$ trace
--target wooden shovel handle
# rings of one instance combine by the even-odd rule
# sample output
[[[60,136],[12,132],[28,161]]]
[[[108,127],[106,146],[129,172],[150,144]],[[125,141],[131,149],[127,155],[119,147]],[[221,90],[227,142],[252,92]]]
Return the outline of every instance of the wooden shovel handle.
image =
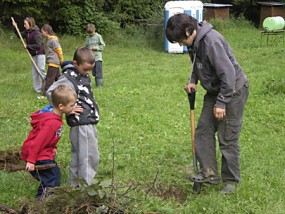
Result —
[[[53,164],[37,165],[35,165],[35,170],[44,170],[56,167],[56,165],[54,162]],[[5,167],[8,168],[8,171],[12,172],[24,170],[26,169],[26,166],[10,165],[10,167]]]

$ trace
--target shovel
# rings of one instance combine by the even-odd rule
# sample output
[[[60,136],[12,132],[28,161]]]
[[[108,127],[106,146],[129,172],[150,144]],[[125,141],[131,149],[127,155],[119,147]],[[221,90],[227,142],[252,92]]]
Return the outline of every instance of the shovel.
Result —
[[[188,98],[190,106],[190,112],[191,130],[191,134],[192,152],[192,157],[194,169],[195,173],[198,174],[199,172],[198,167],[195,150],[195,113],[195,98],[196,92],[194,88],[191,88],[191,93],[188,93]],[[202,183],[200,183],[194,182],[193,189],[193,193],[199,194],[201,190]]]
[[[0,162],[0,170],[3,170],[9,172],[14,172],[24,170],[26,170],[26,166],[24,165],[19,165],[7,163],[4,163]],[[56,167],[56,164],[54,163],[50,164],[40,165],[35,165],[35,170],[44,170]]]

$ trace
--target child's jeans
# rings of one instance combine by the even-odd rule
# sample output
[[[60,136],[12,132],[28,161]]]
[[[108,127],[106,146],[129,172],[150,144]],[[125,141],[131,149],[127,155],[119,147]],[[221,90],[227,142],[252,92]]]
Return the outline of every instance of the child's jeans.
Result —
[[[45,190],[49,187],[54,188],[52,187],[60,186],[60,169],[57,164],[56,165],[56,167],[44,170],[35,170],[31,172],[30,172],[32,176],[40,182],[40,184],[38,188],[38,192],[36,196],[36,197],[40,199],[42,196]],[[36,165],[42,165],[57,163],[53,160],[43,160],[42,161],[38,161],[37,160]]]

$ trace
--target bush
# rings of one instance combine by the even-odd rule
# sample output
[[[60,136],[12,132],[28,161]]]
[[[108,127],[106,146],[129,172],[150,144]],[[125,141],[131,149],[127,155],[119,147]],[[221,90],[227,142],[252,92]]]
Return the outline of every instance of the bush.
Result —
[[[87,22],[95,24],[99,32],[103,34],[112,32],[113,28],[121,25],[122,26],[136,25],[138,21],[152,18],[158,14],[161,16],[162,6],[160,1],[154,1],[150,0],[144,1],[139,0],[131,1],[91,0],[79,1],[81,0],[57,0],[59,1],[42,0],[38,1],[34,0],[5,0],[0,2],[0,20],[7,26],[11,26],[10,16],[14,17],[17,22],[22,22],[25,16],[30,16],[34,17],[38,25],[40,26],[45,23],[50,23],[56,32],[63,34],[80,35],[84,34]]]
[[[236,29],[241,28],[252,28],[254,27],[252,23],[244,18],[245,17],[241,16],[237,18],[235,18],[233,17],[229,19],[223,19],[215,18],[217,19],[212,19],[209,21],[217,31],[222,31],[226,29],[226,30],[236,28]]]

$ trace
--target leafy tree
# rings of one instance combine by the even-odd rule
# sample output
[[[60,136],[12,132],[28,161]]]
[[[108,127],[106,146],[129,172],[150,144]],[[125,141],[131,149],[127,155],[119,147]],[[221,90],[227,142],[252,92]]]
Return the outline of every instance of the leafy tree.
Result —
[[[87,23],[94,23],[99,31],[101,33],[105,33],[121,26],[131,25],[135,24],[136,25],[146,21],[151,22],[156,17],[163,17],[162,13],[166,1],[162,0],[56,0],[58,1],[50,0],[1,0],[0,5],[1,9],[0,14],[0,21],[6,26],[11,26],[11,22],[10,17],[13,16],[17,22],[22,22],[25,16],[30,16],[34,17],[38,25],[41,25],[45,23],[50,23],[56,32],[78,35],[85,31],[85,27]]]

